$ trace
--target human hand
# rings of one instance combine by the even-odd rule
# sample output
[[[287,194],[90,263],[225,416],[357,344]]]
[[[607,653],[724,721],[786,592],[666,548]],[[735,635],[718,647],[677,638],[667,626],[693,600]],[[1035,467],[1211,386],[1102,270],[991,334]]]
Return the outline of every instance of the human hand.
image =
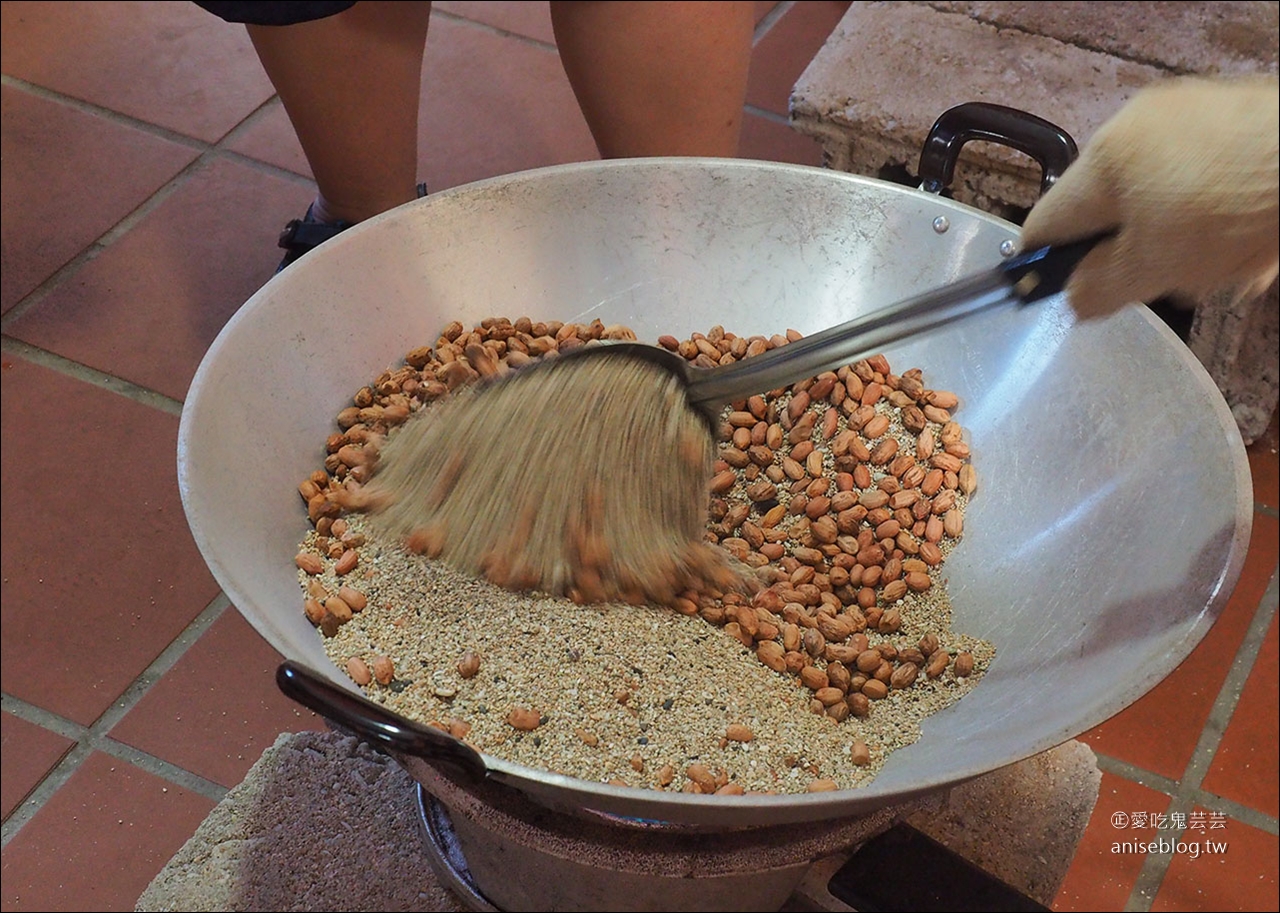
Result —
[[[1101,317],[1130,302],[1148,302],[1166,294],[1202,295],[1228,288],[1259,295],[1277,275],[1280,184],[1280,83],[1273,77],[1226,79],[1185,78],[1165,81],[1142,90],[1097,131],[1080,156],[1030,212],[1022,231],[1023,250],[1076,240],[1114,228],[1117,236],[1099,244],[1078,266],[1067,285],[1068,299],[1081,318]]]

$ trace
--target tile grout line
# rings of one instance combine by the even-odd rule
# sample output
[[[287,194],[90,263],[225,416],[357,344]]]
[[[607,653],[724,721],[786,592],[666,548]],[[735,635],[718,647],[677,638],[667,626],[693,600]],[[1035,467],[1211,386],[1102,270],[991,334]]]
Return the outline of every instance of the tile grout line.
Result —
[[[4,701],[4,710],[35,725],[55,731],[67,738],[73,738],[77,741],[4,822],[1,846],[5,847],[74,774],[88,757],[96,751],[130,764],[175,786],[201,796],[215,803],[220,802],[229,789],[167,761],[106,736],[91,734],[91,729],[57,717],[57,725],[41,725],[34,717],[46,720],[53,715],[6,695]]]
[[[772,29],[795,5],[794,0],[786,0],[786,2],[777,3],[756,25],[753,32],[752,45],[753,52],[755,47]]]
[[[0,699],[3,711],[76,743],[39,782],[3,823],[0,846],[5,846],[71,777],[91,753],[96,750],[132,764],[175,785],[217,802],[226,794],[226,788],[169,762],[110,737],[107,733],[137,705],[149,691],[181,658],[231,605],[225,594],[220,592],[91,725],[85,726],[6,693]]]
[[[746,104],[743,109],[745,114],[757,117],[763,120],[783,126],[792,127],[789,117],[758,106],[750,104]]]
[[[0,317],[0,328],[10,325],[30,311],[83,266],[112,246],[194,177],[204,172],[216,161],[235,161],[259,172],[314,187],[312,179],[227,149],[226,144],[235,141],[267,115],[278,103],[278,97],[274,95],[247,115],[215,143],[211,144],[117,112],[10,77],[3,77],[3,83],[49,101],[61,104],[172,143],[198,151],[198,155],[123,217],[55,271]]]
[[[229,598],[220,591],[206,607],[146,668],[97,720],[89,729],[95,733],[106,733],[128,713],[142,698],[183,656],[231,605]]]
[[[502,38],[508,38],[544,50],[557,52],[556,45],[530,36],[515,32],[439,8],[432,8],[431,19],[439,18],[462,26],[479,29]],[[752,46],[753,50],[768,34],[781,19],[795,7],[795,0],[785,0],[778,3],[754,25],[752,37]],[[744,104],[744,112],[789,125],[789,120],[784,116],[753,105]]]
[[[265,169],[280,176],[310,182],[308,177],[231,150],[226,147],[254,127],[280,104],[278,96],[274,93],[247,114],[216,141],[203,140],[155,123],[8,75],[0,75],[0,84],[34,96],[108,121],[202,153],[219,152],[240,160],[255,163]]]
[[[12,307],[0,319],[0,327],[7,327],[34,309],[49,295],[87,263],[93,260],[110,247],[184,185],[191,177],[204,171],[208,162],[207,153],[202,153],[181,169],[149,196],[58,268]]]
[[[88,728],[6,694],[2,696],[3,709],[24,720],[76,742],[3,822],[0,846],[5,846],[65,783],[96,749],[180,787],[218,803],[227,792],[225,787],[106,735],[186,653],[231,604],[221,591]],[[5,76],[0,82],[8,86],[145,133],[199,151],[199,155],[22,299],[0,321],[0,328],[28,312],[69,277],[124,236],[215,159],[231,159],[292,180],[313,183],[308,179],[223,148],[244,134],[279,103],[275,94],[239,121],[216,143],[210,144],[98,106]],[[5,335],[0,341],[3,351],[171,415],[181,415],[183,402]]]
[[[168,198],[192,177],[202,172],[215,160],[232,160],[277,177],[314,186],[313,179],[226,148],[280,104],[278,95],[271,96],[213,143],[96,104],[13,76],[0,75],[1,84],[147,134],[159,139],[200,151],[199,155],[154,193],[46,279],[0,318],[0,328],[22,317],[82,266],[102,253]],[[433,14],[456,23],[483,29],[497,35],[553,50],[555,45],[441,10],[433,10]],[[795,6],[789,1],[776,4],[756,25],[753,34],[753,47]],[[744,105],[744,112],[778,123],[790,124],[785,116],[751,105]]]
[[[0,74],[0,85],[18,90],[46,101],[57,103],[83,113],[99,117],[118,125],[136,129],[153,137],[201,151],[211,148],[214,144],[85,100],[8,74]]]
[[[180,416],[183,406],[182,402],[122,379],[5,335],[0,341],[0,349],[6,354],[16,356],[74,379],[89,384],[171,415]]]
[[[1163,775],[1156,773],[1133,763],[1116,758],[1110,755],[1095,752],[1101,770],[1138,784],[1147,788],[1164,793],[1171,797],[1178,791],[1178,782]]]
[[[1201,785],[1210,768],[1261,648],[1268,628],[1277,612],[1278,579],[1280,572],[1273,570],[1268,584],[1211,709],[1191,758],[1171,797],[1168,814],[1188,815],[1194,805],[1213,795],[1203,790]],[[1148,912],[1176,855],[1172,850],[1166,852],[1148,853],[1126,904],[1125,911]],[[1276,822],[1257,812],[1248,823],[1265,825],[1261,829],[1275,833]],[[1175,845],[1187,831],[1184,826],[1168,837]]]
[[[556,51],[556,45],[528,35],[512,31],[433,6],[430,16],[432,21],[438,18],[460,25],[479,29],[502,38],[509,38],[525,44],[545,50]],[[430,32],[427,39],[430,40]]]
[[[1211,811],[1218,811],[1273,836],[1280,835],[1280,819],[1271,816],[1200,788],[1186,790],[1195,803]],[[1176,781],[1109,755],[1095,752],[1099,769],[1110,774],[1164,794],[1172,800],[1181,791]]]
[[[123,718],[231,605],[222,592],[166,647],[92,725],[85,727],[7,694],[0,696],[4,712],[76,742],[3,822],[0,846],[6,846],[96,749],[218,803],[228,789],[175,765],[110,738],[106,733]],[[0,84],[196,151],[197,157],[41,283],[0,318],[0,329],[28,312],[68,278],[124,236],[194,176],[200,174],[216,159],[232,160],[277,177],[314,186],[314,180],[226,148],[280,103],[275,93],[237,123],[213,144],[7,75],[0,75]],[[10,337],[0,339],[4,351],[170,414],[180,414],[183,404],[171,398]],[[546,43],[440,12],[436,14],[544,48]]]
[[[80,268],[112,246],[191,179],[206,170],[211,162],[218,160],[235,161],[267,174],[314,186],[312,179],[224,148],[225,144],[235,141],[279,104],[278,96],[274,95],[232,127],[216,144],[210,144],[103,107],[8,76],[0,78],[3,84],[149,134],[157,138],[200,150],[200,154],[106,231],[48,277],[0,318],[0,329],[19,319],[34,308]],[[182,402],[6,335],[1,341],[5,352],[19,356],[55,371],[121,395],[170,414],[181,415]]]
[[[1194,801],[1208,810],[1220,812],[1234,819],[1272,836],[1280,836],[1280,820],[1257,810],[1206,791],[1201,788],[1193,792]]]
[[[217,141],[212,142],[192,137],[169,128],[7,75],[0,75],[0,84],[37,97],[148,135],[152,137],[194,150],[205,157],[232,160],[281,179],[314,186],[314,181],[311,177],[228,148],[229,144],[237,140],[280,106],[278,95],[273,94],[231,128]]]

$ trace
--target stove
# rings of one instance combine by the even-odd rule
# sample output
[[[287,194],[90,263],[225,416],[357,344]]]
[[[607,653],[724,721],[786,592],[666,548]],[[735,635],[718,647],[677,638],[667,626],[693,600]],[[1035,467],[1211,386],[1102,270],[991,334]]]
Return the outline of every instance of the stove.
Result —
[[[493,782],[466,784],[415,769],[419,820],[429,859],[438,877],[472,910],[892,911],[897,910],[1046,910],[1058,888],[1095,803],[1100,776],[1091,750],[1074,742],[962,785],[865,815],[823,821],[717,829],[614,816],[586,809],[551,809],[510,787]]]

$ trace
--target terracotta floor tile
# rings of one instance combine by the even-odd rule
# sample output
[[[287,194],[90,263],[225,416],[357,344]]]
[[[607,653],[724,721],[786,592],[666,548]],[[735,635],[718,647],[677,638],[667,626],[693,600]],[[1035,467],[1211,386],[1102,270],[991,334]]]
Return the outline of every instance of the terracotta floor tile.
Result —
[[[822,165],[822,149],[820,144],[812,138],[801,135],[787,125],[755,115],[746,114],[744,122],[739,154],[744,158],[817,166]]]
[[[551,45],[555,44],[548,3],[512,2],[465,2],[461,0],[445,0],[433,3],[432,12],[441,11],[475,22]],[[434,16],[429,29],[434,29],[442,19]]]
[[[753,53],[747,97],[747,103],[781,115],[788,114],[791,88],[848,10],[850,3],[837,0],[810,0],[795,3],[758,42]]]
[[[228,609],[108,734],[112,737],[225,786],[234,787],[281,733],[327,728],[324,720],[286,697],[275,684],[275,672],[282,658],[234,608]]]
[[[91,724],[214,597],[218,591],[189,533],[178,495],[175,458],[178,418],[6,354],[2,361],[4,433],[0,438],[5,513],[0,560],[4,582],[2,660],[3,691],[84,725]]]
[[[1250,593],[1256,593],[1259,605],[1262,596],[1277,571],[1277,563],[1280,558],[1280,523],[1275,516],[1258,511],[1253,514],[1253,522],[1250,549],[1237,591],[1246,590],[1244,598],[1248,598]]]
[[[1160,684],[1120,713],[1079,737],[1096,751],[1126,761],[1174,780],[1181,778],[1192,755],[1203,726],[1277,564],[1277,519],[1255,512],[1252,537],[1241,579],[1218,620],[1191,654]]]
[[[1226,819],[1221,829],[1187,830],[1178,840],[1186,847],[1175,853],[1150,909],[1154,911],[1274,911],[1280,908],[1280,890],[1277,883],[1277,859],[1280,852],[1280,838],[1232,819]],[[1217,845],[1216,850],[1207,846],[1210,841]]]
[[[1249,459],[1252,470],[1255,502],[1273,510],[1280,509],[1280,484],[1278,484],[1277,457],[1275,451],[1268,454],[1250,450]]]
[[[537,47],[521,39],[500,36],[479,27],[442,19],[432,24],[425,61],[419,138],[419,173],[433,191],[492,176],[560,163],[598,159],[598,153],[555,51]]]
[[[1280,672],[1277,643],[1277,619],[1273,617],[1262,647],[1202,786],[1205,790],[1274,817],[1280,816],[1280,767],[1277,760],[1277,747],[1280,743],[1280,718],[1277,713]]]
[[[1055,911],[1095,911],[1124,909],[1145,861],[1146,854],[1114,846],[1126,842],[1149,842],[1161,832],[1151,826],[1135,826],[1135,813],[1140,813],[1150,821],[1149,814],[1166,812],[1170,801],[1169,796],[1104,771],[1096,805],[1087,828],[1052,906]]]
[[[3,272],[0,281],[0,304],[5,312],[159,189],[198,156],[195,150],[151,136],[143,132],[6,85],[0,91],[3,118],[2,149],[3,159],[0,230],[3,240]],[[6,28],[9,17],[8,4],[4,5]]]
[[[465,2],[461,0],[439,0],[433,4],[433,11],[443,11],[462,18],[553,45],[555,40],[547,3],[514,2]],[[755,19],[757,23],[780,4],[774,2],[755,2]]]
[[[271,276],[281,256],[275,242],[284,223],[304,212],[313,195],[309,188],[265,174],[239,162],[216,160],[197,173],[121,238],[6,329],[10,335],[178,400],[183,398],[203,355],[228,318]]]
[[[0,778],[0,815],[6,819],[59,761],[75,743],[71,740],[6,712],[0,715],[0,756],[2,767]]]
[[[563,161],[595,159],[597,154],[571,92],[553,57],[528,48],[518,54],[532,68],[565,86],[559,91],[555,119],[571,125],[565,153],[533,158],[518,149],[485,150],[491,139],[507,132],[503,124],[477,118],[470,109],[446,136],[438,127],[454,115],[453,106],[463,104],[449,99],[459,91],[479,91],[466,86],[452,87],[449,64],[439,65],[435,59],[437,43],[433,37],[426,56],[423,97],[421,152],[421,174],[433,191],[502,173],[501,168],[515,170]],[[240,154],[310,177],[309,167],[283,108],[275,105],[227,146]],[[740,155],[747,158],[821,165],[821,146],[811,138],[799,134],[784,124],[747,114]],[[510,39],[468,32],[467,26],[442,20],[432,27],[446,36],[438,43],[451,42],[446,53],[459,52],[452,36],[463,34],[462,42],[495,47]],[[444,9],[485,7],[490,4],[436,4]],[[474,150],[482,150],[478,159]]]
[[[226,148],[259,161],[264,162],[312,179],[312,172],[284,108],[277,102],[273,102],[256,120],[233,140],[228,142]]]
[[[206,817],[214,803],[103,753],[93,753],[38,813],[18,833],[3,850],[3,909],[7,911],[93,910],[97,911],[132,910],[139,895]]]
[[[217,141],[274,93],[242,26],[226,23],[191,3],[4,2],[0,38],[5,74],[207,142]]]

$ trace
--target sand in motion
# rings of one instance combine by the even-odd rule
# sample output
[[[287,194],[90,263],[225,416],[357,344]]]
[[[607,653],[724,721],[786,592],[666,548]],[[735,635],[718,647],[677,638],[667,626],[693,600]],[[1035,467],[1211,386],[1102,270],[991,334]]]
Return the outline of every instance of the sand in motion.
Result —
[[[730,567],[728,554],[704,542],[707,480],[710,476],[715,446],[708,427],[686,400],[681,383],[669,371],[632,357],[558,358],[494,382],[471,385],[405,423],[382,451],[373,480],[365,490],[379,508],[373,521],[390,535],[414,539],[425,553],[504,586],[568,596],[576,602],[628,601],[668,604],[682,591],[707,587],[746,589],[741,575]]]

